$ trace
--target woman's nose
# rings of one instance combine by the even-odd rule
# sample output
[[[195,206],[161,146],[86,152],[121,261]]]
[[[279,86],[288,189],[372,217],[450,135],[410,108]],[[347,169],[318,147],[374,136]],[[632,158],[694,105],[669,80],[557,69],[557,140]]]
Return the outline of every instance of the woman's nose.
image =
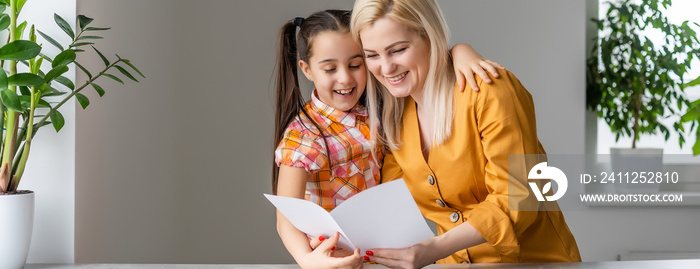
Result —
[[[392,75],[396,68],[394,62],[389,59],[385,57],[386,58],[382,59],[381,66],[381,73],[384,75]]]

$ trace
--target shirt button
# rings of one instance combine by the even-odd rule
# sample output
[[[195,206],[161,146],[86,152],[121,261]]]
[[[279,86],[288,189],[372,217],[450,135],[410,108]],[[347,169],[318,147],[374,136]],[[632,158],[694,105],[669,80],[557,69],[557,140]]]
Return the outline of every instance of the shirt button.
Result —
[[[456,212],[452,212],[450,215],[450,220],[454,223],[456,223],[459,219],[459,214]]]
[[[434,185],[435,181],[434,177],[431,175],[428,176],[428,181],[430,185]]]
[[[436,199],[436,203],[441,207],[445,207],[445,205],[443,201],[439,199]]]

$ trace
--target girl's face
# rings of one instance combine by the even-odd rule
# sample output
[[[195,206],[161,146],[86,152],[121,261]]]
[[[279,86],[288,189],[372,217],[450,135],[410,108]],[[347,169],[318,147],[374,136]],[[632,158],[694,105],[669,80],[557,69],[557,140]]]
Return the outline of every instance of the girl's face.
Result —
[[[325,31],[312,38],[310,46],[312,53],[308,63],[300,60],[299,65],[307,78],[314,83],[318,97],[322,102],[336,109],[343,111],[348,111],[355,106],[366,88],[366,72],[360,46],[355,41],[350,33],[341,33],[333,31]]]
[[[389,91],[395,97],[417,96],[422,93],[424,84],[429,70],[430,52],[430,46],[428,42],[404,25],[385,17],[376,21],[370,26],[362,30],[359,34],[362,41],[368,69]]]

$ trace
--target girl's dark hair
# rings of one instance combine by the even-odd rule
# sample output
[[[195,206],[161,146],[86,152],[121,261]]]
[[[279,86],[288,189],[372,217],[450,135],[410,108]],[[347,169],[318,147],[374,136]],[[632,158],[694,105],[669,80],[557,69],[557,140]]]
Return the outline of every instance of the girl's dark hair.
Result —
[[[305,102],[300,90],[297,72],[297,61],[302,60],[308,63],[312,55],[312,43],[315,36],[325,31],[331,31],[345,33],[350,33],[349,27],[351,11],[339,10],[327,10],[317,12],[302,20],[298,19],[288,21],[281,29],[279,39],[276,67],[276,82],[275,131],[273,148],[277,147],[281,141],[288,125],[301,113],[313,124],[325,141],[326,136],[316,122],[304,111],[303,107]],[[272,188],[273,194],[277,194],[279,169],[273,159]],[[326,151],[330,163],[330,152],[327,146]],[[296,34],[297,23],[301,30]]]

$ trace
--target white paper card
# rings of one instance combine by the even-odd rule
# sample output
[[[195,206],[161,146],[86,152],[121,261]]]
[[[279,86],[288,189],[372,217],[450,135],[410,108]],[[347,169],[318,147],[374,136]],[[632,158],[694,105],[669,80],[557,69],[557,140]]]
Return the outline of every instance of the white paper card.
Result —
[[[414,201],[403,179],[398,179],[387,183],[384,183],[361,192],[348,199],[329,213],[316,204],[305,200],[264,194],[266,198],[299,230],[313,237],[320,235],[332,235],[336,230],[342,235],[338,245],[343,248],[351,250],[359,248],[363,251],[378,248],[406,248],[434,236]]]

